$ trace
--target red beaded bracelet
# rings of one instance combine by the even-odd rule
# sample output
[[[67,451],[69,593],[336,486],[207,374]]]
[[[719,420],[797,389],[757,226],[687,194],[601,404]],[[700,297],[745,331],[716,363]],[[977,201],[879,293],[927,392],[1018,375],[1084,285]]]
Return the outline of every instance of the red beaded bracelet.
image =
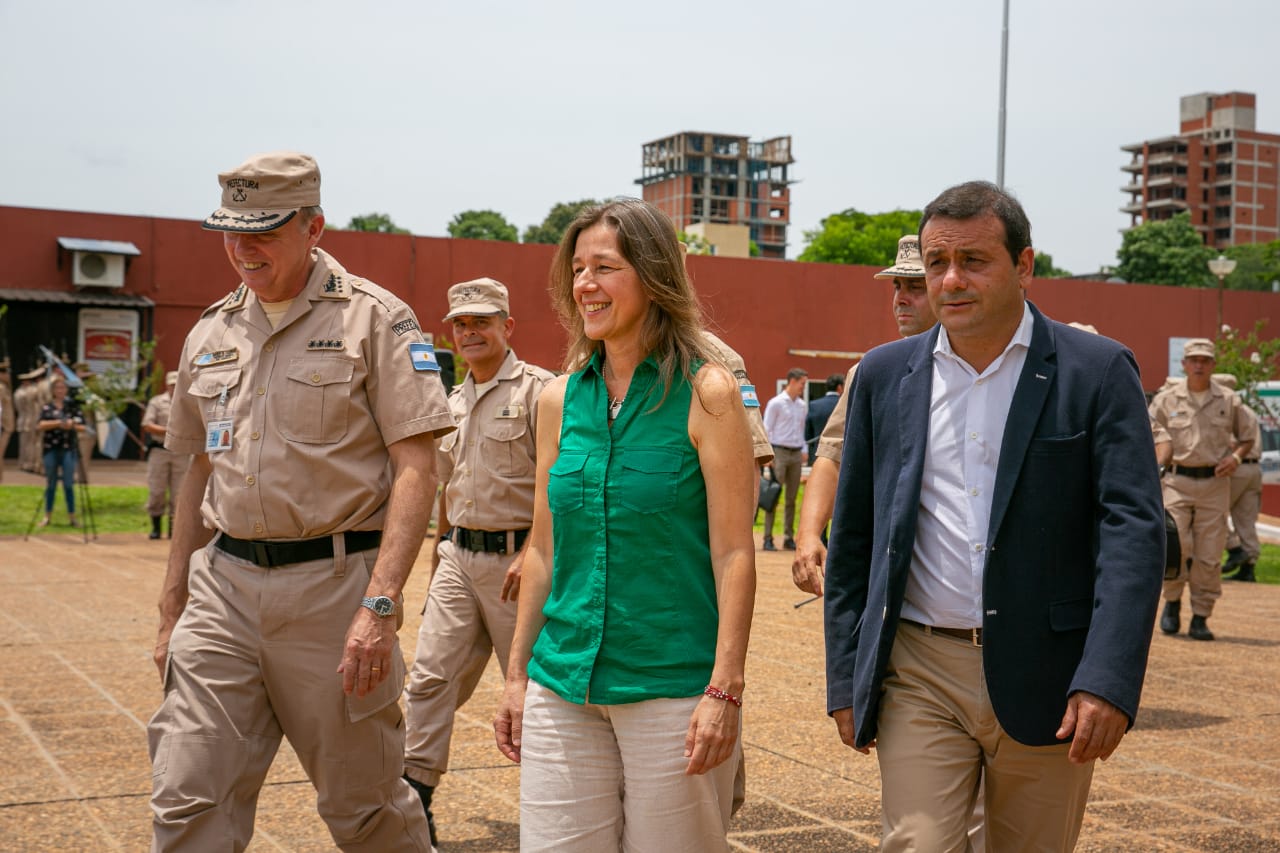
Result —
[[[709,684],[704,691],[704,695],[717,699],[730,702],[739,707],[742,707],[742,699],[727,692],[721,690]]]

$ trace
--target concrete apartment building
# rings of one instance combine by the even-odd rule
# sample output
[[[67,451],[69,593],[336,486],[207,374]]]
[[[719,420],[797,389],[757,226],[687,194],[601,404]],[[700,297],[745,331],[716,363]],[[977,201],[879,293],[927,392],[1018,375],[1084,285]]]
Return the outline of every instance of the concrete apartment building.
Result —
[[[642,186],[642,197],[668,214],[678,229],[702,236],[716,248],[716,255],[746,256],[740,249],[754,240],[764,258],[785,258],[790,212],[790,188],[789,167],[793,162],[790,135],[754,142],[743,136],[685,131],[642,145],[642,176],[635,181]]]
[[[1270,242],[1280,238],[1277,159],[1280,154],[1280,135],[1256,130],[1256,96],[1251,92],[1189,94],[1180,99],[1180,126],[1178,134],[1121,147],[1132,156],[1122,168],[1130,178],[1122,189],[1131,199],[1121,210],[1131,215],[1131,226],[1169,219],[1183,211],[1189,211],[1192,223],[1207,245],[1218,248],[1241,244]]]

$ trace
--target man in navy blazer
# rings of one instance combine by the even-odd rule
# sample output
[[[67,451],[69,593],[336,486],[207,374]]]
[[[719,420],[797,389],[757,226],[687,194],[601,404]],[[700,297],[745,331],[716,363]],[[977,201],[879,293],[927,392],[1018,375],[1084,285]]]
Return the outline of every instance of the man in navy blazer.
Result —
[[[863,753],[876,746],[882,778],[883,850],[961,850],[980,774],[985,777],[989,849],[1070,850],[1078,837],[1095,758],[1108,758],[1136,716],[1162,577],[1165,533],[1151,431],[1135,359],[1121,344],[1048,319],[1024,299],[1034,265],[1029,223],[1019,202],[992,184],[973,182],[948,189],[925,209],[920,230],[929,298],[941,324],[930,332],[875,348],[861,362],[851,393],[827,567],[825,592],[828,706],[844,743]]]
[[[818,442],[827,423],[836,406],[845,383],[845,375],[840,373],[830,375],[825,382],[825,393],[823,397],[810,401],[805,422],[805,439],[807,447],[808,462],[811,466],[815,461]]]

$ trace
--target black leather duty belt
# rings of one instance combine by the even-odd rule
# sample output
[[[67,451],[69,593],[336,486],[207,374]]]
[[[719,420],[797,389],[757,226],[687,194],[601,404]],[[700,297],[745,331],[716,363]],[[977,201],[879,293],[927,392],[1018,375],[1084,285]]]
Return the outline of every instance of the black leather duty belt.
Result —
[[[235,557],[252,562],[263,568],[270,568],[311,561],[332,558],[334,554],[332,535],[302,540],[282,541],[244,540],[221,533],[215,541],[215,547]],[[378,547],[381,540],[381,531],[348,531],[343,534],[346,551],[350,553],[368,550]]]
[[[1258,458],[1244,458],[1240,460],[1240,465],[1249,464],[1259,464],[1261,460]]]
[[[488,531],[453,527],[448,536],[459,548],[476,552],[507,554],[514,554],[521,549],[529,532],[529,528],[509,531]]]
[[[1214,477],[1216,470],[1215,466],[1203,466],[1195,467],[1181,466],[1176,464],[1171,466],[1170,470],[1172,474],[1198,479],[1206,479]]]
[[[939,634],[969,642],[976,647],[982,647],[982,642],[983,628],[951,628],[931,626],[911,620],[903,618],[902,621],[924,630],[926,634]]]

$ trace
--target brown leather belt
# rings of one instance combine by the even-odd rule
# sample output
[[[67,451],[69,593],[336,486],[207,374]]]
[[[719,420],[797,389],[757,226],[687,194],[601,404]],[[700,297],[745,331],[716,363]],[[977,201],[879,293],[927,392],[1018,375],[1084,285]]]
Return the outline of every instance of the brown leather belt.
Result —
[[[1216,476],[1216,470],[1215,466],[1181,466],[1176,464],[1171,466],[1170,470],[1172,474],[1198,479],[1207,479]]]
[[[974,628],[953,628],[930,626],[903,617],[902,621],[921,629],[927,634],[939,634],[969,642],[976,647],[982,647],[983,643],[982,639],[983,631],[982,627]]]

